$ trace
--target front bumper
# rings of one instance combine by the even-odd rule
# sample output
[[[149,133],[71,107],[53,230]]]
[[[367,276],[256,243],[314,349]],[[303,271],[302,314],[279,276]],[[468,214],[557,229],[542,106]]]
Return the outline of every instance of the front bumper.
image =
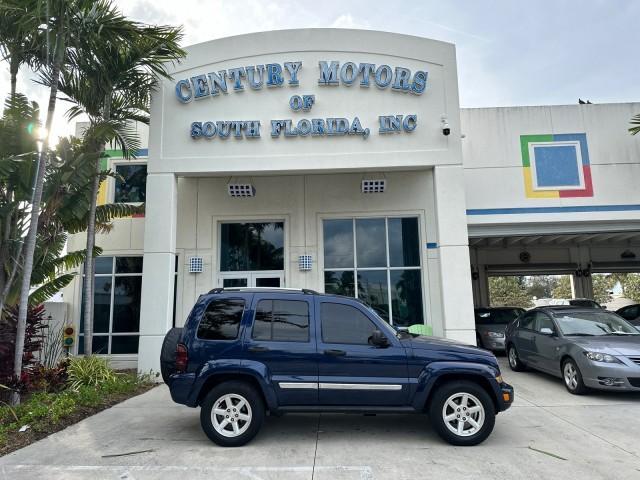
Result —
[[[498,411],[504,411],[511,407],[513,403],[514,399],[514,388],[510,385],[504,382],[500,384],[500,392],[501,390],[500,396],[498,399]]]
[[[584,383],[587,387],[595,389],[611,391],[619,391],[640,392],[640,366],[631,363],[631,365],[616,363],[611,364],[591,361],[584,358],[579,366],[581,371]],[[626,359],[618,357],[622,362],[626,362]]]
[[[498,338],[483,336],[482,341],[484,347],[489,350],[494,351],[505,351],[505,337]]]

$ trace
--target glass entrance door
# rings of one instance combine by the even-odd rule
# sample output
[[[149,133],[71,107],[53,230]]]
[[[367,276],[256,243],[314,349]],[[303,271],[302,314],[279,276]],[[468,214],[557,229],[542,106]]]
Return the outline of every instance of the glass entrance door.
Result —
[[[242,288],[247,287],[252,288],[256,287],[273,288],[284,287],[284,273],[281,271],[274,271],[270,272],[266,271],[262,271],[258,272],[221,272],[218,282],[219,286],[226,288]]]

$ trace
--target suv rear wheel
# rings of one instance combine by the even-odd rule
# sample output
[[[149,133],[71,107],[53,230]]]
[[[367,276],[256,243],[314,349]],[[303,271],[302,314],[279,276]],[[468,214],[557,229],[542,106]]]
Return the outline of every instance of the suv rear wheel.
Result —
[[[492,431],[495,423],[495,417],[494,404],[485,390],[479,385],[470,381],[454,381],[443,385],[435,392],[430,405],[429,414],[431,423],[438,435],[452,445],[467,446],[477,445],[486,439]]]
[[[232,447],[244,445],[252,439],[258,432],[263,422],[265,414],[265,408],[262,398],[255,388],[245,382],[229,381],[215,386],[207,395],[202,403],[200,417],[203,430],[211,440],[221,446]]]

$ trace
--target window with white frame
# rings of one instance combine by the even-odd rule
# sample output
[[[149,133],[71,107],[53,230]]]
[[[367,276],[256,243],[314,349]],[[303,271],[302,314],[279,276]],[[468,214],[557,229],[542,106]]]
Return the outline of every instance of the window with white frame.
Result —
[[[114,203],[138,203],[145,202],[146,196],[146,188],[147,164],[126,164],[118,164],[114,165],[116,174],[114,196]]]
[[[324,276],[325,292],[356,297],[365,302],[383,318],[394,325],[405,326],[424,323],[422,279],[418,217],[383,217],[371,218],[328,219],[323,221],[324,259]]]
[[[138,349],[143,256],[100,256],[95,259],[94,309],[92,353],[101,354],[138,354]],[[84,290],[83,292],[78,347],[78,354],[84,354]]]

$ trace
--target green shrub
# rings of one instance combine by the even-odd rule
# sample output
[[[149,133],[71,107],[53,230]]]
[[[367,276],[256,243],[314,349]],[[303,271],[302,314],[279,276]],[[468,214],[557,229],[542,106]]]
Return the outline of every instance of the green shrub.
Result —
[[[67,369],[68,381],[71,389],[77,390],[82,386],[86,386],[99,387],[103,385],[116,382],[118,375],[109,365],[107,360],[103,358],[95,356],[85,356],[83,357],[76,357],[71,360]]]

